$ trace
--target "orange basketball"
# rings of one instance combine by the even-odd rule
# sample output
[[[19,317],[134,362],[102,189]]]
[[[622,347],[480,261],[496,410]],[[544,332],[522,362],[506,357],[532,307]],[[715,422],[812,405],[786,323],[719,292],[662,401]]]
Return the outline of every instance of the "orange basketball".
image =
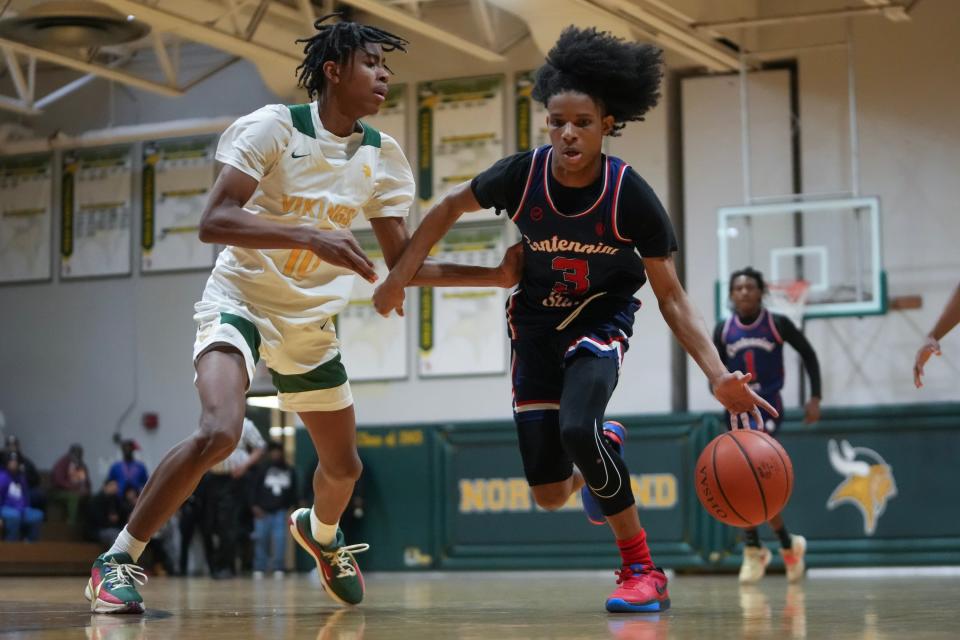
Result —
[[[753,527],[768,521],[779,513],[788,502],[793,486],[793,470],[791,460],[781,445],[765,432],[745,429],[729,431],[718,436],[707,445],[699,457],[695,471],[695,482],[698,498],[708,513],[721,522],[736,527]]]

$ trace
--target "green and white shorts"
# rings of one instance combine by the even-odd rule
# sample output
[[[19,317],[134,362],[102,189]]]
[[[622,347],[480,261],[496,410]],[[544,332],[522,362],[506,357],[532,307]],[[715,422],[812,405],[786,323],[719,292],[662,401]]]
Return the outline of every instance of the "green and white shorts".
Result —
[[[351,406],[353,400],[346,371],[342,363],[333,318],[283,318],[264,313],[255,307],[231,298],[210,282],[205,289],[202,300],[196,303],[194,319],[198,327],[193,350],[194,365],[206,351],[219,344],[230,344],[243,355],[249,386],[256,364],[261,357],[265,360],[278,393],[279,405],[282,410],[295,412],[336,411]]]

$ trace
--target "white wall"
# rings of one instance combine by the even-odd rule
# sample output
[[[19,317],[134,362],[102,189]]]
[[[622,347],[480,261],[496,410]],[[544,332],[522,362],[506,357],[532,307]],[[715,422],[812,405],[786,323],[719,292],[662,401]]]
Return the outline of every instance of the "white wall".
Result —
[[[117,427],[145,445],[141,455],[152,469],[169,447],[193,431],[200,407],[192,383],[193,302],[200,297],[206,273],[139,276],[137,267],[129,278],[0,287],[0,363],[4,363],[0,391],[0,409],[6,413],[7,432],[20,435],[26,452],[42,467],[49,467],[71,442],[81,442],[96,477],[117,454],[109,438]],[[100,79],[55,105],[37,120],[20,119],[45,136],[57,130],[74,133],[97,128],[201,116],[240,115],[265,104],[303,98],[271,95],[252,66],[241,61],[196,87],[181,99],[169,99],[109,85]],[[505,375],[420,381],[414,374],[406,381],[387,384],[355,383],[359,420],[365,424],[453,420],[510,419],[510,384]],[[641,295],[645,305],[636,324],[636,335],[610,412],[631,413],[669,410],[670,404],[669,336],[647,288]],[[534,68],[543,58],[528,39],[509,50],[506,66],[485,64],[417,37],[408,55],[391,55],[396,81],[412,84],[420,80],[505,72],[511,105],[513,71]],[[667,139],[665,106],[659,106],[644,123],[633,123],[609,148],[629,161],[667,202]],[[160,427],[154,434],[143,431],[139,416],[148,411],[159,413]],[[414,111],[411,107],[406,138],[415,142]],[[507,140],[513,141],[513,111],[506,118]],[[67,76],[40,78],[49,86]],[[139,237],[139,215],[135,215],[134,238]]]
[[[920,2],[909,23],[893,23],[881,18],[862,18],[853,23],[860,143],[861,194],[880,196],[883,213],[883,255],[891,296],[922,294],[923,309],[891,312],[881,317],[812,320],[805,331],[819,353],[824,383],[824,403],[831,405],[863,405],[960,399],[955,375],[960,372],[960,331],[943,340],[945,356],[932,362],[924,391],[913,389],[911,369],[915,350],[960,278],[960,259],[955,244],[960,232],[958,168],[960,164],[960,125],[955,118],[960,89],[954,80],[960,73],[960,3]],[[698,306],[713,302],[704,277],[697,280],[695,273],[715,275],[715,236],[697,238],[690,231],[697,220],[711,230],[716,222],[711,206],[740,202],[739,127],[736,102],[723,78],[689,79],[684,86],[685,176],[688,282]],[[850,189],[848,109],[845,52],[832,50],[799,55],[801,169],[804,192],[829,192]],[[812,43],[842,41],[845,35],[842,22],[762,29],[759,40],[761,49],[775,49]],[[764,166],[781,166],[788,177],[789,156],[754,149],[754,176],[759,162]],[[759,108],[751,102],[752,129],[764,118],[781,119],[782,104],[770,104]],[[762,1],[763,14],[775,15],[797,12],[796,3],[785,0]],[[707,406],[709,396],[692,378],[688,393],[692,410]],[[727,152],[728,164],[710,165],[706,154],[716,154],[718,147]],[[805,11],[834,6],[822,1],[805,4]],[[691,140],[694,123],[703,139]],[[795,383],[788,380],[787,392],[796,393]],[[788,379],[796,368],[787,366]],[[705,119],[716,125],[704,128]]]
[[[891,296],[922,294],[923,309],[912,311],[896,311],[880,317],[810,321],[807,334],[821,353],[826,403],[862,405],[960,399],[956,378],[960,370],[960,331],[943,340],[944,356],[930,364],[925,388],[919,392],[912,385],[912,361],[923,334],[931,328],[951,291],[960,279],[960,256],[955,245],[960,232],[958,168],[960,164],[960,126],[956,117],[960,88],[955,81],[960,75],[960,2],[919,2],[909,23],[893,23],[881,18],[862,19],[853,24],[857,97],[859,118],[861,193],[881,198],[883,229],[883,255]],[[810,191],[825,191],[849,185],[846,109],[846,58],[842,50],[806,54],[799,58],[804,188]],[[778,29],[767,34],[763,46],[773,48],[805,34],[794,30]],[[771,13],[789,8],[793,3],[778,0],[765,6]],[[832,39],[842,39],[844,34],[837,25]]]
[[[682,84],[684,209],[686,230],[684,253],[687,291],[712,332],[715,321],[715,283],[717,276],[717,207],[744,202],[743,166],[741,150],[740,83],[737,75],[686,78]],[[750,143],[751,193],[753,197],[784,194],[791,192],[792,174],[790,130],[789,73],[778,70],[750,74],[747,85],[750,120]],[[689,408],[693,411],[718,409],[718,404],[709,392],[705,378],[693,360],[687,358]]]

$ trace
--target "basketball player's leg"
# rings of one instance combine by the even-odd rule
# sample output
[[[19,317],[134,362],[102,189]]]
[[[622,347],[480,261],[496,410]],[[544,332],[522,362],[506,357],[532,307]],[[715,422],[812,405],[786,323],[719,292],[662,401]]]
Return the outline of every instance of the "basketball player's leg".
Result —
[[[606,608],[613,612],[663,611],[669,607],[666,576],[653,563],[631,489],[629,470],[619,453],[604,436],[602,429],[604,413],[619,376],[619,353],[606,358],[584,350],[567,360],[561,399],[560,418],[561,439],[566,452],[580,470],[592,494],[596,499],[615,536],[622,560],[618,587],[607,600]]]
[[[571,495],[582,488],[585,484],[584,478],[577,468],[573,468],[569,477],[561,481],[530,486],[534,499],[538,506],[551,511],[562,508],[569,500]]]
[[[629,473],[621,456],[603,436],[602,429],[606,407],[617,383],[619,372],[619,360],[613,357],[599,357],[584,351],[570,358],[566,365],[559,412],[561,440],[565,450],[583,475],[589,488],[599,503],[605,517],[613,519],[614,533],[629,536],[636,535],[640,530],[639,520],[634,521],[626,512],[637,513],[630,483]]]
[[[306,428],[318,455],[318,464],[313,476],[314,504],[310,507],[295,510],[290,518],[290,530],[294,538],[314,559],[328,595],[341,604],[358,604],[364,597],[364,586],[359,567],[353,555],[368,549],[366,544],[346,544],[339,520],[349,501],[355,484],[363,470],[356,446],[356,422],[352,396],[346,372],[337,353],[331,359],[328,352],[315,369],[301,374],[282,374],[272,372],[278,390],[281,409],[297,412]]]
[[[584,485],[584,479],[579,470],[575,468],[563,447],[559,426],[559,410],[542,410],[515,413],[515,421],[520,449],[526,477],[535,501],[541,508],[552,511],[562,508],[568,501],[571,495]]]
[[[314,501],[313,510],[318,519],[330,527],[329,536],[325,535],[321,541],[325,544],[333,540],[337,524],[351,497],[354,487],[362,472],[362,464],[356,448],[356,422],[353,404],[343,409],[326,412],[304,412],[299,414],[310,436],[318,455],[318,463],[313,476]]]
[[[738,579],[741,584],[754,584],[758,582],[764,577],[766,570],[772,559],[772,552],[760,541],[758,528],[743,529],[744,545]]]
[[[784,521],[781,515],[779,514],[771,519],[767,523],[773,531],[778,537],[782,548],[789,549],[791,545],[790,535],[787,529]]]
[[[768,523],[774,531],[780,543],[780,553],[783,560],[788,581],[792,583],[802,580],[805,575],[805,561],[806,541],[805,536],[789,533],[781,515],[772,518]]]
[[[787,577],[789,582],[799,582],[805,575],[805,561],[806,539],[801,535],[790,533],[781,514],[778,514],[769,520],[768,524],[776,535],[780,544],[780,553],[784,562]],[[766,423],[766,430],[771,436],[776,437],[782,422],[782,417],[768,419]],[[767,400],[775,406],[782,416],[782,399],[778,393],[775,398]]]
[[[99,613],[138,613],[143,611],[143,600],[135,587],[146,580],[136,563],[150,539],[193,492],[205,472],[232,452],[240,438],[245,405],[244,401],[248,380],[248,367],[244,356],[233,344],[213,343],[196,358],[197,384],[201,403],[201,418],[196,432],[172,448],[155,469],[139,498],[127,524],[108,551],[95,560],[85,592],[93,611]]]
[[[781,396],[778,392],[775,396],[764,398],[778,410],[780,416],[774,418],[761,409],[761,413],[764,420],[763,430],[772,437],[776,438],[782,423],[782,417],[783,413]],[[792,544],[791,536],[787,529],[781,514],[778,514],[771,519],[767,523],[779,539],[782,549],[790,550]],[[757,535],[756,529],[753,529],[753,536]]]
[[[765,574],[766,569],[772,560],[773,555],[760,540],[759,530],[755,528],[744,529],[744,548],[739,578],[742,584],[752,584],[758,582]],[[780,550],[787,568],[788,579],[793,583],[800,578],[805,570],[803,559],[806,543],[805,539],[789,532],[781,515],[777,514],[767,522],[776,535],[780,544]],[[779,417],[773,417],[760,408],[763,421],[762,426],[758,427],[751,421],[751,428],[763,430],[775,438],[783,420],[782,400],[780,393],[764,398],[779,411]]]
[[[231,345],[218,345],[205,352],[197,361],[197,386],[201,404],[201,415],[198,429],[190,436],[173,447],[160,462],[148,481],[131,515],[127,529],[137,540],[148,540],[167,521],[195,490],[204,473],[231,454],[239,442],[245,411],[245,396],[248,385],[243,356]]]
[[[294,336],[288,343],[287,349],[297,340],[301,341],[300,358],[311,357],[306,353],[312,349],[312,358],[321,363],[311,370],[300,373],[280,373],[271,369],[272,376],[279,393],[278,398],[281,409],[297,413],[308,432],[318,456],[318,464],[313,475],[314,503],[312,511],[327,527],[319,531],[314,525],[314,535],[321,544],[328,544],[334,539],[339,519],[350,499],[354,486],[363,469],[356,447],[356,421],[352,395],[347,374],[332,331],[324,331],[313,340],[304,342],[302,336]],[[283,356],[282,360],[287,367],[293,358]]]
[[[562,362],[556,353],[556,348],[549,339],[538,337],[512,341],[511,375],[514,401],[513,411],[520,452],[525,475],[535,502],[542,508],[553,511],[563,507],[573,493],[583,486],[583,478],[564,450],[559,430],[559,411],[562,386]]]

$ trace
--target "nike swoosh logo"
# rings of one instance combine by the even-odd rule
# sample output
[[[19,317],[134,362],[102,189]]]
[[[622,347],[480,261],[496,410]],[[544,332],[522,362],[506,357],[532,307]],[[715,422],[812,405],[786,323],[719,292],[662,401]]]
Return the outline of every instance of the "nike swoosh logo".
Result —
[[[297,155],[296,152],[292,152],[291,157],[295,159],[309,156],[312,154],[305,154]]]

